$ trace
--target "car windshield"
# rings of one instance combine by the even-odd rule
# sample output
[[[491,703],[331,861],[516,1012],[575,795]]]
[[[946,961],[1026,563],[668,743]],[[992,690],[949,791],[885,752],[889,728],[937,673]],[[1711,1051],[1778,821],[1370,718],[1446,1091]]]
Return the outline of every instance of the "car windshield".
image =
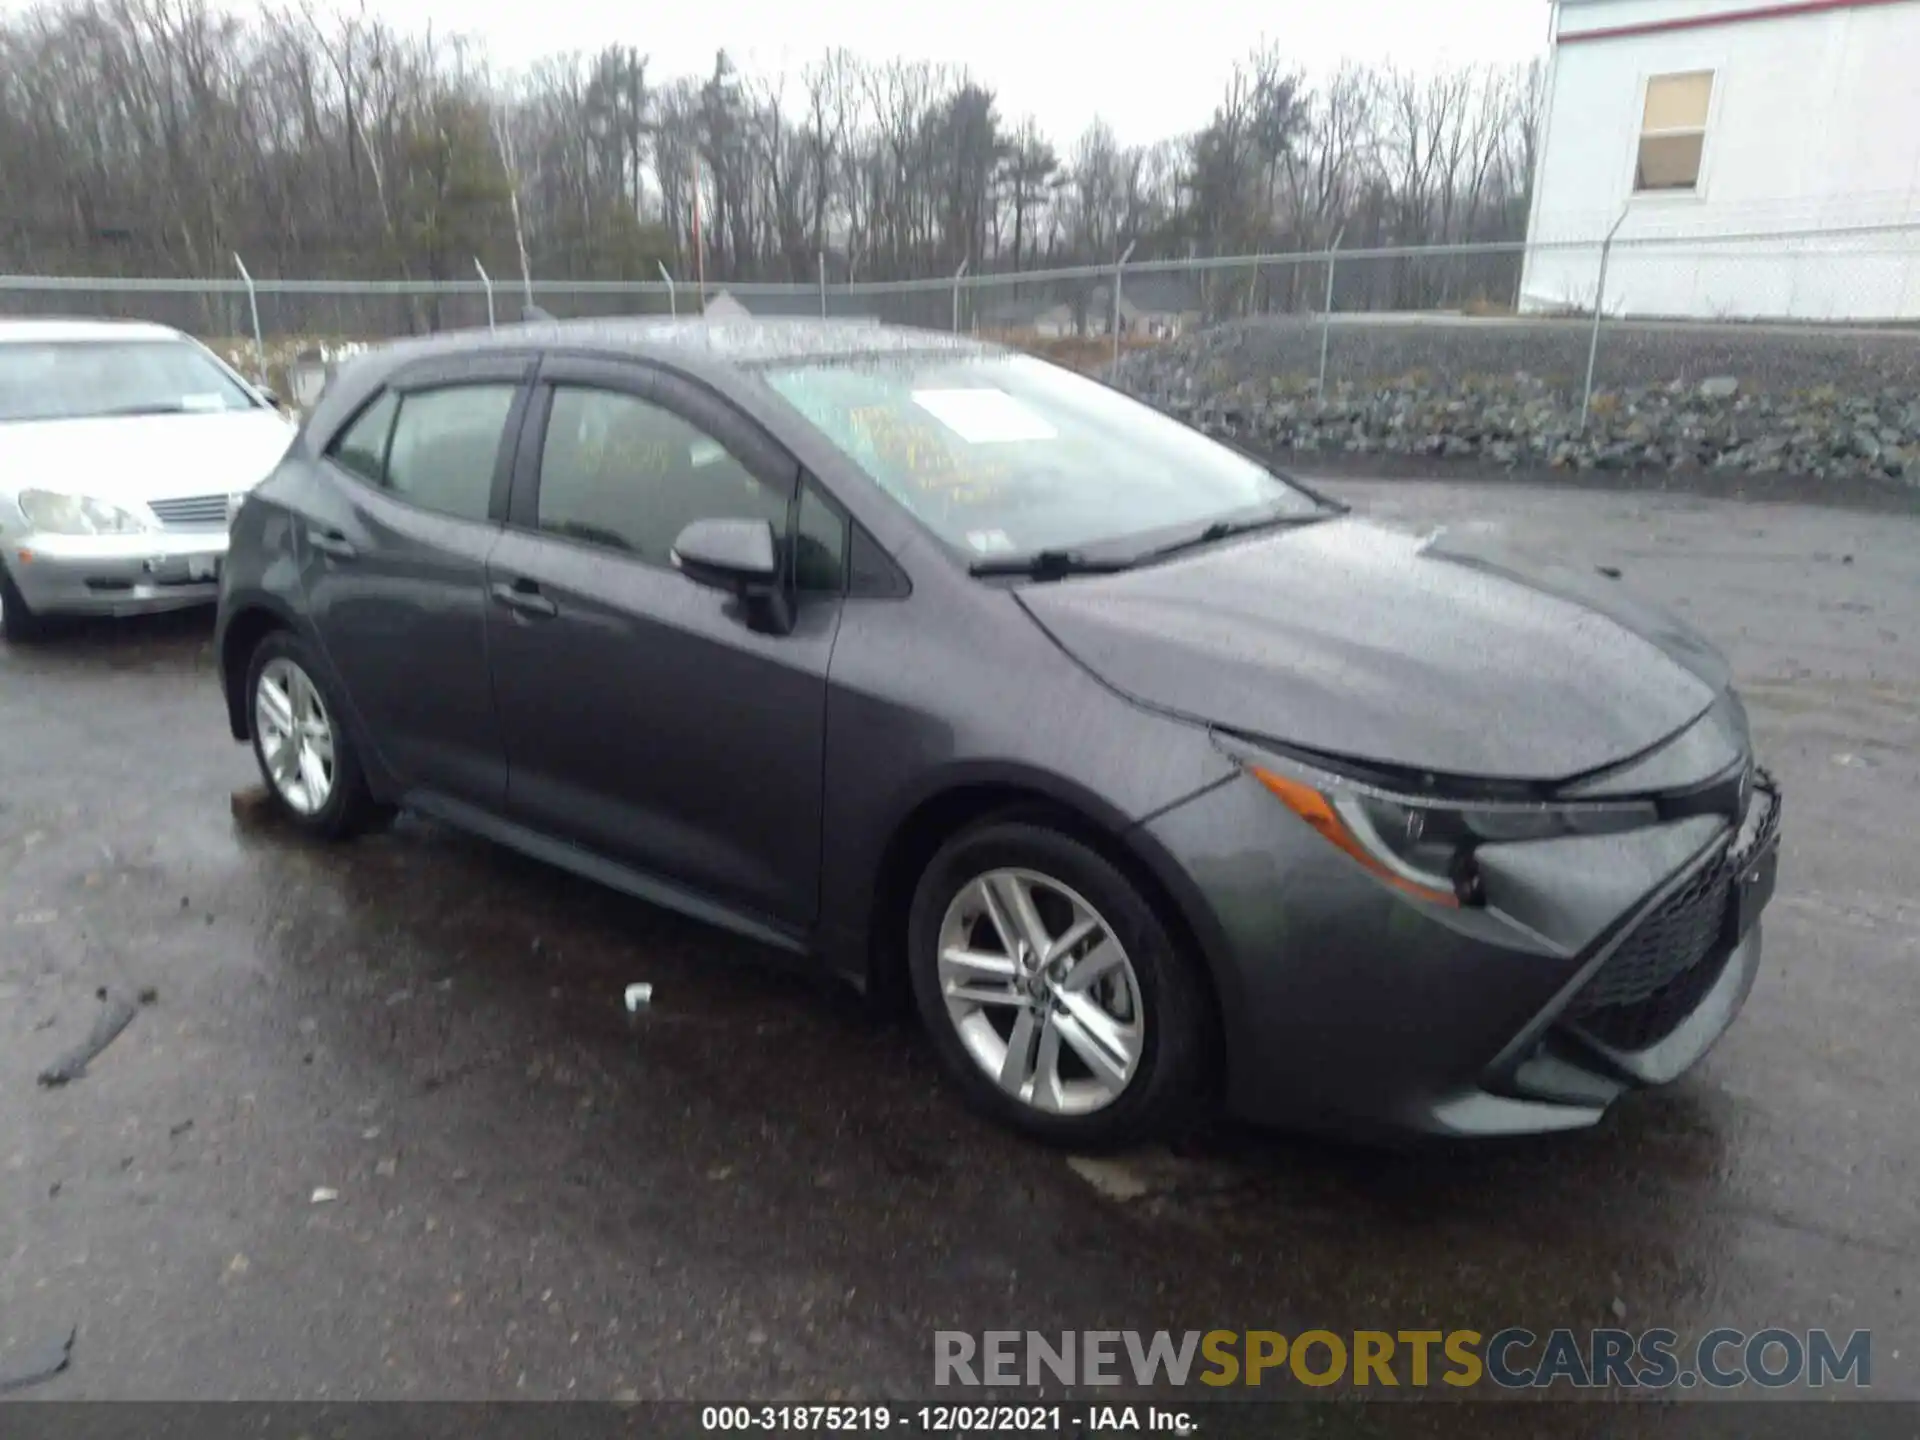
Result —
[[[1221,522],[1319,514],[1321,504],[1259,464],[1105,385],[1031,357],[999,354],[983,356],[876,356],[770,367],[764,379],[883,489],[961,553],[977,559],[1146,544]]]
[[[226,411],[253,408],[255,402],[244,388],[198,347],[181,340],[52,341],[0,342],[0,422],[37,421],[167,413]]]

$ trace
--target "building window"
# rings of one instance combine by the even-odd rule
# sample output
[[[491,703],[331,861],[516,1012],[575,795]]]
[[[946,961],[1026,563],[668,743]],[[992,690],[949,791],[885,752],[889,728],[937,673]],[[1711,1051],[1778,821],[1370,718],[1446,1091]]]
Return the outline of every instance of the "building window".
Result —
[[[1647,86],[1634,189],[1638,192],[1694,191],[1699,183],[1714,76],[1712,71],[1650,77]]]

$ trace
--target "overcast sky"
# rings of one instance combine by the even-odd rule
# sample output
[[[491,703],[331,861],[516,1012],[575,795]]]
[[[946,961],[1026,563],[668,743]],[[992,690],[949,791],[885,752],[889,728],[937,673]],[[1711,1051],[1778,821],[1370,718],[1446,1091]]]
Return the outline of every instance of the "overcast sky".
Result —
[[[369,10],[412,27],[434,22],[484,39],[494,60],[513,67],[547,53],[626,41],[648,54],[661,77],[708,71],[716,48],[725,46],[745,70],[795,73],[830,45],[839,44],[871,58],[939,59],[966,66],[1000,97],[1001,115],[1010,122],[1031,113],[1055,142],[1066,144],[1097,114],[1109,120],[1124,143],[1144,143],[1196,128],[1206,121],[1232,63],[1266,36],[1309,72],[1331,70],[1347,57],[1424,67],[1442,64],[1523,61],[1545,51],[1548,0],[1188,0],[1131,5],[1124,0],[713,0],[619,5],[606,0],[470,0],[458,8],[439,0],[364,0]]]

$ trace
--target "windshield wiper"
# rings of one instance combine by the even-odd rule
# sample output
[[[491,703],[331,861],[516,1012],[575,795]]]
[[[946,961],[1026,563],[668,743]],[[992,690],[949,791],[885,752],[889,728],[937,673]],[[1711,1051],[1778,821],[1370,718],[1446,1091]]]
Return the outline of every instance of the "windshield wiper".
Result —
[[[1164,558],[1241,535],[1272,529],[1297,528],[1332,518],[1342,512],[1335,510],[1321,510],[1304,514],[1292,513],[1267,515],[1250,519],[1215,521],[1194,534],[1150,550],[1134,559],[1136,564]]]
[[[969,573],[976,577],[1021,576],[1039,580],[1054,580],[1070,576],[1114,573],[1131,568],[1136,561],[1129,558],[1092,558],[1079,551],[1060,549],[1045,549],[1025,554],[977,561],[970,565]]]

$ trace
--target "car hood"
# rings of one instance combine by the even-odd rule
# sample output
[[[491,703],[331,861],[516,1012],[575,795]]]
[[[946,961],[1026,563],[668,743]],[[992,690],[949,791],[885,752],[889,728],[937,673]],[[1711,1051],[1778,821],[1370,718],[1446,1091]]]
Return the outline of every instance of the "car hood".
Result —
[[[256,410],[0,423],[0,487],[13,494],[29,487],[84,494],[122,504],[246,490],[265,477],[282,458],[296,429],[275,410]]]
[[[1020,588],[1019,600],[1063,648],[1112,687],[1134,700],[1184,717],[1336,757],[1457,777],[1536,782],[1561,781],[1611,765],[1655,746],[1701,716],[1729,682],[1724,660],[1683,623],[1592,571],[1527,561],[1483,537],[1420,537],[1345,516],[1259,537],[1134,571]]]

